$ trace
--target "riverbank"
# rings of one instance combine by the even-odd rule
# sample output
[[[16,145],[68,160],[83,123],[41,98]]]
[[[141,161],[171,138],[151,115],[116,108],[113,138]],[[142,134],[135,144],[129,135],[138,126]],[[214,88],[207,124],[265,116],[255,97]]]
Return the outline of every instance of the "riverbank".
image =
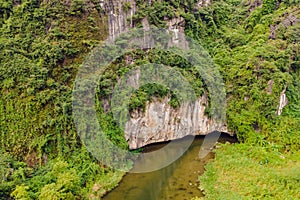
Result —
[[[205,166],[206,171],[204,173],[199,179],[200,181],[199,185],[207,200],[215,200],[254,199],[276,199],[280,200],[285,199],[300,199],[300,189],[299,185],[300,181],[300,152],[298,151],[291,153],[280,153],[275,146],[270,145],[267,147],[251,146],[247,144],[238,143],[234,144],[227,144],[221,145],[221,148],[214,150],[216,158]]]

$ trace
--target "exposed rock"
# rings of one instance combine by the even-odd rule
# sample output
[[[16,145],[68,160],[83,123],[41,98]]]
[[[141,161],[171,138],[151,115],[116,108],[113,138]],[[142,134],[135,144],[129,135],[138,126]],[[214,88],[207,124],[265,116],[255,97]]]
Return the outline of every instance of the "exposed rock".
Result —
[[[275,25],[270,25],[270,30],[269,39],[276,39],[276,32],[280,24],[282,24],[285,29],[286,29],[291,26],[294,26],[295,24],[300,22],[300,19],[299,19],[295,16],[292,14],[290,14],[286,16],[286,18],[277,24]]]
[[[150,29],[150,25],[146,17],[144,18],[143,18],[141,22],[144,29],[144,30],[149,31]]]
[[[125,55],[125,64],[127,65],[134,64],[134,60],[132,56],[130,55]]]
[[[244,101],[248,101],[250,97],[251,96],[248,95],[244,96]]]
[[[278,109],[276,113],[277,115],[281,115],[283,108],[288,104],[288,100],[286,96],[285,91],[287,89],[285,89],[281,92],[280,99]]]
[[[100,190],[102,186],[98,184],[95,183],[92,189],[95,193],[96,192]]]
[[[282,20],[284,21],[282,22],[286,29],[287,28],[290,26],[292,26],[296,24],[294,23],[300,22],[300,19],[299,19],[295,16],[293,14],[289,14],[286,18],[287,19]]]
[[[172,40],[170,44],[168,45],[172,46],[174,45],[179,46],[183,49],[187,49],[188,47],[188,43],[185,38],[184,36],[185,23],[186,25],[184,18],[182,17],[177,17],[166,21],[167,22],[168,30],[172,32],[173,32],[174,36],[173,35]]]
[[[137,110],[132,113],[131,118],[126,124],[125,129],[125,137],[129,144],[130,149],[135,149],[152,143],[172,140],[181,138],[188,135],[205,135],[216,130],[223,132],[228,132],[226,125],[217,123],[210,119],[205,114],[205,108],[208,103],[208,99],[206,95],[204,95],[192,103],[183,103],[179,108],[175,109],[168,104],[169,98],[165,98],[161,101],[156,100],[146,105],[145,113]]]
[[[249,16],[251,12],[255,10],[257,7],[261,7],[263,3],[263,1],[261,0],[257,0],[253,1],[250,5],[250,6],[248,10],[248,14],[245,16],[248,17]]]
[[[276,39],[276,34],[277,26],[270,25],[270,32],[269,39]]]
[[[44,165],[46,166],[46,165],[48,161],[48,157],[46,153],[43,153],[42,160]]]
[[[272,90],[274,82],[273,80],[269,80],[268,82],[268,86],[266,90],[267,94],[270,94],[268,95],[272,94]]]
[[[20,0],[13,0],[13,5],[16,6],[21,5],[22,1]]]
[[[277,0],[276,5],[275,11],[276,10],[279,8],[282,1],[283,0]]]
[[[201,0],[197,2],[197,6],[201,8],[203,8],[209,6],[211,4],[212,0]]]
[[[131,27],[133,27],[133,20],[132,18],[134,14],[135,14],[137,9],[135,1],[131,0],[122,0],[118,1],[114,0],[106,0],[104,6],[105,9],[108,14],[109,34],[109,38],[113,40],[117,35],[128,30]],[[129,17],[129,24],[127,21]]]
[[[178,31],[179,32],[184,33],[185,25],[185,21],[183,17],[175,17],[177,18],[173,18],[169,20],[167,20],[167,24],[169,28],[169,30],[173,30],[177,29]]]
[[[111,110],[110,109],[109,99],[102,99],[102,106],[105,112],[107,113]]]

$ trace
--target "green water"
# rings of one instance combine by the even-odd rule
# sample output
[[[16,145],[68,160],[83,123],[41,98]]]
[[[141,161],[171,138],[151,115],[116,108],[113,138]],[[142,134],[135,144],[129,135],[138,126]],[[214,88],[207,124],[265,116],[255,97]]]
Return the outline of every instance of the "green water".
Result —
[[[202,159],[199,158],[200,149],[204,148],[202,145],[204,137],[196,137],[186,152],[181,157],[171,164],[161,169],[152,172],[142,173],[129,173],[123,178],[118,187],[117,187],[103,198],[105,200],[189,200],[194,197],[199,197],[203,196],[199,188],[198,176],[204,172],[204,166],[208,160],[213,159],[214,155],[210,152]],[[156,144],[145,147],[144,152],[152,152],[165,146],[167,143],[159,143],[161,144]],[[167,154],[171,155],[179,149],[181,142],[185,142],[186,138],[175,141],[174,148],[169,149]],[[221,135],[219,141],[223,142],[226,141],[232,141],[235,139],[225,135]],[[143,159],[136,161],[135,167],[145,162]],[[162,152],[161,160],[164,156]],[[177,144],[179,148],[175,148]]]

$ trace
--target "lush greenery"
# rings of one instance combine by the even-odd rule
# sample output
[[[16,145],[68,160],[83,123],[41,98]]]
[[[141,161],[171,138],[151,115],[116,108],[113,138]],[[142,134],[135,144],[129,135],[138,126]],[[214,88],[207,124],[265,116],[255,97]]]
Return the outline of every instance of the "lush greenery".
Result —
[[[107,18],[100,5],[100,1],[95,0],[87,2],[80,0],[65,2],[58,0],[43,1],[33,0],[14,1],[6,0],[0,2],[0,93],[0,144],[1,148],[0,163],[0,199],[84,199],[93,198],[98,199],[107,191],[116,186],[124,173],[116,172],[104,166],[92,157],[81,144],[73,124],[71,109],[71,97],[74,78],[78,68],[83,61],[87,53],[96,45],[107,37]]]
[[[165,19],[182,16],[185,20],[185,28],[186,34],[199,41],[210,53],[223,76],[227,91],[227,118],[230,131],[236,133],[241,144],[227,145],[216,151],[216,160],[207,166],[207,171],[201,179],[200,185],[208,199],[295,199],[299,198],[299,166],[300,128],[300,75],[300,23],[290,23],[288,17],[293,17],[300,19],[299,1],[287,1],[265,0],[259,1],[217,0],[207,7],[195,9],[195,1],[154,1],[150,8],[147,1],[139,1],[142,6],[135,17],[137,23],[146,15],[151,23],[161,27],[166,27]],[[284,109],[280,116],[276,115],[279,103],[279,98],[284,90],[290,103]],[[271,32],[275,30],[275,37]],[[159,10],[157,15],[155,10]]]
[[[107,69],[100,77],[98,92],[97,92],[99,100],[104,99],[109,99],[113,92],[111,88],[115,87],[118,80],[131,69],[136,67],[145,65],[150,63],[161,64],[174,68],[182,74],[184,78],[188,81],[197,96],[200,96],[204,94],[204,88],[201,76],[198,70],[183,58],[178,55],[175,55],[170,52],[157,49],[150,49],[146,50],[137,50],[123,56],[119,58],[113,63]],[[151,101],[153,97],[162,98],[168,96],[170,97],[170,105],[176,108],[180,104],[178,99],[174,93],[168,87],[154,83],[148,84],[142,86],[137,90],[133,93],[129,106],[129,110],[142,109],[144,110],[147,101]],[[135,62],[133,63],[127,63],[125,60],[129,58]]]
[[[229,131],[237,134],[241,144],[225,145],[216,151],[216,160],[207,166],[207,171],[199,180],[207,199],[256,199],[260,198],[273,199],[291,199],[299,198],[300,166],[299,150],[300,146],[300,23],[289,24],[286,17],[293,16],[300,19],[300,9],[298,0],[263,0],[261,6],[255,7],[260,0],[216,0],[208,7],[198,7],[195,0],[171,0],[167,1],[153,0],[151,6],[147,0],[136,0],[139,9],[134,16],[134,24],[140,27],[142,18],[147,17],[150,23],[159,27],[165,27],[168,19],[181,16],[185,21],[185,32],[207,49],[221,73],[226,84],[227,100],[227,118]],[[106,12],[100,6],[101,0],[74,0],[70,1],[50,0],[46,1],[34,0],[1,0],[0,5],[0,146],[0,199],[96,199],[115,186],[123,174],[107,167],[96,161],[87,151],[78,138],[72,119],[71,102],[73,83],[78,68],[89,51],[108,36]],[[108,99],[117,80],[134,66],[151,62],[161,63],[174,67],[183,74],[192,85],[197,95],[202,95],[205,90],[200,74],[181,57],[154,50],[137,51],[116,60],[100,79],[97,96],[99,100]],[[151,96],[162,97],[171,96],[171,106],[176,107],[180,104],[170,90],[154,83],[143,86],[133,94],[129,109],[145,108],[146,101],[151,101]],[[116,127],[111,115],[106,113],[99,106],[100,122],[111,140],[126,149],[127,145],[122,131]],[[280,116],[276,115],[280,94],[285,90],[289,102]],[[125,12],[131,9],[130,4],[126,3],[122,6]],[[275,36],[271,36],[270,26],[276,27]],[[134,60],[134,64],[125,63],[128,56]]]
[[[285,154],[275,150],[270,146],[263,147],[257,146],[250,146],[247,144],[235,144],[233,145],[227,144],[222,146],[220,150],[218,150],[214,162],[207,165],[206,168],[206,173],[200,177],[201,184],[200,188],[204,190],[205,197],[212,200],[219,199],[229,200],[242,199],[299,199],[300,190],[299,185],[300,175],[299,171],[300,163],[299,151],[292,154]]]
[[[204,190],[207,199],[299,199],[299,193],[299,166],[300,160],[299,156],[300,138],[300,100],[299,73],[300,69],[299,56],[299,41],[300,23],[289,26],[284,25],[284,21],[289,14],[299,18],[299,6],[298,2],[286,1],[276,5],[276,1],[263,1],[263,5],[250,11],[253,0],[237,5],[235,1],[214,2],[210,7],[204,10],[208,12],[214,11],[212,18],[215,25],[209,28],[215,30],[214,34],[206,36],[208,41],[217,41],[205,43],[213,56],[215,63],[219,65],[227,85],[228,106],[227,111],[229,128],[236,133],[242,144],[226,145],[216,151],[216,160],[208,165],[205,173],[200,179],[200,188]],[[280,94],[285,89],[290,104],[285,107],[281,116],[275,114],[278,107]],[[270,25],[277,26],[275,39],[270,37]],[[217,15],[228,16],[228,19]],[[267,92],[271,86],[271,92]]]
[[[59,199],[98,199],[108,191],[115,187],[122,177],[123,173],[106,168],[98,164],[89,154],[85,149],[78,149],[73,155],[67,158],[58,157],[45,164],[45,166],[37,168],[30,168],[25,162],[17,162],[7,153],[2,154],[0,158],[1,174],[0,199],[9,199],[10,196],[16,199],[46,199],[50,200]]]

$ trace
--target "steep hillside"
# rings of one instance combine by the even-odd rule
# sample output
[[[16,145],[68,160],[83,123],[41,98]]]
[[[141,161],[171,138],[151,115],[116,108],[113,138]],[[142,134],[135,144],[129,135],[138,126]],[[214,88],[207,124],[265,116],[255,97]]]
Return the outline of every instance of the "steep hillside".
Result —
[[[123,174],[100,163],[89,154],[77,135],[72,117],[72,89],[77,72],[89,52],[107,38],[114,38],[116,34],[132,27],[147,27],[151,25],[168,29],[176,28],[201,44],[209,53],[225,81],[227,105],[227,127],[229,132],[236,134],[242,144],[226,145],[216,151],[216,160],[207,166],[207,171],[201,179],[200,184],[209,199],[274,198],[280,193],[279,199],[299,198],[299,178],[300,116],[300,7],[299,0],[230,0],[198,1],[192,0],[148,1],[144,0],[128,1],[76,0],[65,1],[55,0],[3,0],[0,4],[0,140],[0,199],[88,199],[99,198],[118,183]],[[120,76],[134,66],[154,61],[166,64],[179,70],[192,84],[197,96],[204,96],[208,91],[199,73],[181,58],[154,50],[152,51],[135,51],[131,56],[136,65],[126,65],[126,55],[115,61],[100,79],[97,96],[107,107],[98,107],[100,122],[110,139],[124,149],[129,149],[123,131],[117,127],[108,108],[111,91]],[[180,106],[176,97],[169,89],[156,84],[149,84],[135,92],[130,101],[130,111],[144,113],[150,102],[167,97],[172,108]],[[116,23],[111,16],[122,15]],[[209,117],[211,112],[208,105],[205,114]],[[257,178],[246,178],[255,173]],[[235,174],[228,178],[229,173]]]

